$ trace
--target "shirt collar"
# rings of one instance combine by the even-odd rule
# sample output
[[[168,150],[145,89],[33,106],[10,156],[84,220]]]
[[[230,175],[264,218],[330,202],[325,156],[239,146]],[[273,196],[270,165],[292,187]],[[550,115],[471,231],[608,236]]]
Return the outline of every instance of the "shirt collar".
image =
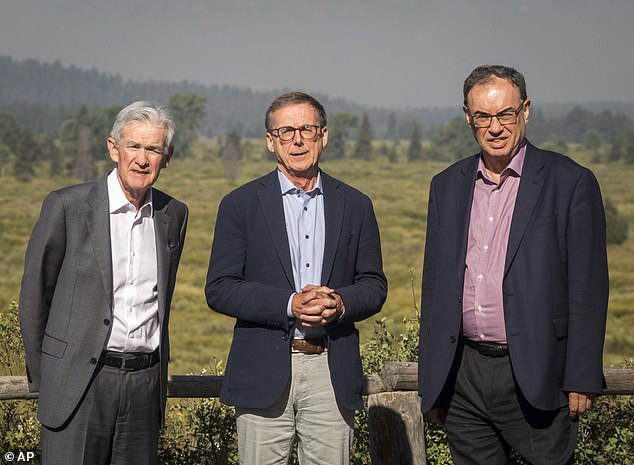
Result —
[[[112,214],[129,210],[136,211],[136,209],[127,198],[119,182],[117,175],[117,169],[116,167],[107,175],[107,182],[109,205],[109,213]],[[147,193],[143,203],[139,210],[140,214],[152,217],[153,215],[152,188],[150,188]]]
[[[282,194],[283,195],[295,193],[304,191],[298,188],[292,184],[290,180],[286,177],[282,171],[278,169],[277,172]],[[304,193],[309,194],[315,194],[313,195],[323,194],[323,187],[321,177],[321,172],[319,169],[317,176],[317,180],[315,186],[312,190]]]
[[[517,177],[521,177],[521,175],[525,158],[527,144],[525,138],[520,146],[520,148],[516,155],[512,158],[508,166],[504,169],[500,175],[500,179],[503,179],[507,177],[513,172]],[[480,154],[478,165],[478,177],[483,177],[487,179],[485,167],[482,154]]]

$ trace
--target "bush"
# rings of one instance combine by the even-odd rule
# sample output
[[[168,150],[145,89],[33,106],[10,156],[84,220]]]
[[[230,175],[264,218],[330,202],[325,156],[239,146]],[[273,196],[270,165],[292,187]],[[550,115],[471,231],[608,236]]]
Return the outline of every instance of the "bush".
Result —
[[[3,458],[6,452],[28,451],[35,452],[39,457],[39,434],[40,426],[36,416],[36,401],[30,400],[0,400],[0,454]],[[18,306],[16,302],[12,302],[6,312],[0,312],[0,375],[5,376],[25,375],[25,360],[18,318]]]
[[[629,229],[629,225],[627,219],[620,214],[617,208],[610,199],[606,197],[605,202],[606,234],[606,240],[608,244],[621,244],[627,240]]]
[[[165,428],[159,442],[159,462],[165,465],[229,465],[238,464],[234,409],[223,405],[216,399],[170,399]],[[608,396],[598,398],[592,410],[580,420],[579,440],[575,454],[576,463],[580,465],[597,465],[624,464],[634,456],[634,398],[630,396]],[[373,334],[361,349],[365,373],[379,373],[387,360],[416,361],[418,350],[418,311],[415,307],[412,316],[405,320],[405,331],[397,336],[390,333],[385,318],[376,321]],[[34,401],[0,401],[0,452],[3,456],[8,451],[37,451],[39,447],[39,429]],[[0,374],[24,374],[24,359],[17,314],[17,305],[14,301],[5,313],[0,313]],[[425,432],[427,463],[431,465],[447,465],[452,463],[444,432],[440,427],[427,422]],[[357,412],[356,420],[355,443],[351,461],[353,465],[370,465],[367,409]],[[216,363],[215,374],[222,374],[222,367]],[[634,368],[634,361],[630,360],[623,367]],[[520,464],[521,460],[516,457],[511,463]],[[297,464],[294,456],[290,464]]]

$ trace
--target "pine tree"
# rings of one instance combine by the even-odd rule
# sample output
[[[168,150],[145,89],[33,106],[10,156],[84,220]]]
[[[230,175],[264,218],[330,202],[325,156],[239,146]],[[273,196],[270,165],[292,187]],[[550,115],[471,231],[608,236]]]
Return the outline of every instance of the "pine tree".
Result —
[[[372,149],[373,131],[368,116],[364,112],[359,129],[358,137],[353,157],[367,160],[372,159]]]
[[[423,155],[422,150],[421,135],[420,126],[416,121],[412,121],[412,130],[411,134],[408,148],[407,157],[408,161],[412,161],[421,160]]]

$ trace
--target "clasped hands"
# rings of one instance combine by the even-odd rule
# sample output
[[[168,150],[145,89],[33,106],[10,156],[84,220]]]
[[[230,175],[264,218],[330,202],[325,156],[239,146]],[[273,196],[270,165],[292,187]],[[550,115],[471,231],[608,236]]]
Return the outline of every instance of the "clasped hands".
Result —
[[[336,319],[344,312],[344,305],[341,296],[332,289],[326,286],[306,285],[301,291],[293,296],[291,304],[291,310],[294,316],[301,321],[302,326],[324,326]]]

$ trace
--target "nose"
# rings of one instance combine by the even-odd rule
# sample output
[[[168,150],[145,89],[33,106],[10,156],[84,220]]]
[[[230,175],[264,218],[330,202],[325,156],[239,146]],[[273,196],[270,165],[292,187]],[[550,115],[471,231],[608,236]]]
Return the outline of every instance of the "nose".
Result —
[[[298,129],[296,129],[295,128],[293,141],[294,145],[303,145],[304,142],[302,137],[301,135],[301,131]]]
[[[491,121],[489,128],[488,127],[489,132],[493,133],[498,134],[503,131],[504,127],[500,122],[497,116],[492,116]]]
[[[142,149],[138,150],[137,155],[135,159],[136,163],[140,165],[141,166],[145,166],[150,163],[149,162],[150,152],[144,148],[140,148]]]

